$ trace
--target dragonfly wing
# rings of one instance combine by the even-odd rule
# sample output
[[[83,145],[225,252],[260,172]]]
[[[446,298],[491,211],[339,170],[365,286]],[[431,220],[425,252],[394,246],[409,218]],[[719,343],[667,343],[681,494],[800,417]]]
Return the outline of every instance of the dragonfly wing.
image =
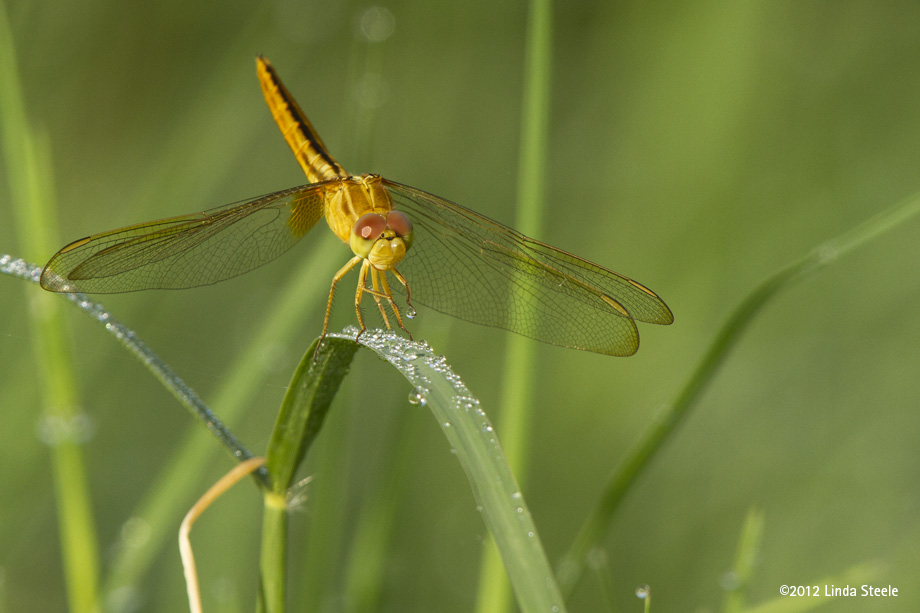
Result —
[[[631,355],[637,350],[639,341],[635,320],[664,324],[674,321],[671,312],[660,298],[642,285],[593,263],[530,238],[508,227],[460,206],[412,187],[384,181],[396,208],[410,217],[415,229],[413,245],[399,269],[407,279],[413,300],[442,312],[477,323],[506,329],[547,343],[613,355]]]
[[[42,272],[41,284],[46,290],[62,292],[115,293],[149,289],[179,289],[211,284],[239,275],[275,259],[297,242],[323,215],[325,184],[319,183],[285,190],[200,213],[140,224],[91,236],[69,244],[52,257]]]

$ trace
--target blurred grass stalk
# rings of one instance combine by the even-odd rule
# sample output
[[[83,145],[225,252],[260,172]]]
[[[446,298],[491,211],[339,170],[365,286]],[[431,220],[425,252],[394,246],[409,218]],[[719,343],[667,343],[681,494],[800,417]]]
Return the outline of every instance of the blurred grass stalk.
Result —
[[[552,0],[530,0],[527,21],[520,146],[515,227],[528,236],[541,236],[544,203],[544,183],[549,125],[552,48]],[[524,483],[527,469],[527,446],[535,384],[535,350],[533,341],[518,335],[509,335],[505,357],[504,382],[498,428],[502,435],[505,454],[519,481]],[[483,550],[476,609],[480,613],[500,613],[510,609],[511,599],[507,574],[493,540],[489,540]]]
[[[761,310],[782,290],[799,280],[837,261],[842,256],[858,248],[920,214],[920,193],[916,193],[900,203],[888,208],[849,231],[823,243],[798,260],[781,269],[761,282],[734,310],[675,399],[663,409],[647,432],[612,475],[599,501],[581,528],[573,544],[557,566],[557,577],[564,594],[569,596],[584,573],[586,556],[604,537],[621,502],[644,470],[685,419],[732,349]]]
[[[81,429],[83,418],[74,373],[73,361],[66,343],[69,333],[61,311],[62,302],[54,296],[29,288],[31,305],[29,318],[39,379],[36,384],[43,392],[42,428],[51,451],[58,525],[60,530],[62,563],[66,580],[69,611],[78,612],[98,611],[99,547],[92,516],[89,488],[82,447],[84,433]],[[44,135],[32,130],[27,117],[12,36],[4,4],[0,1],[0,129],[4,158],[7,167],[17,234],[25,257],[47,257],[58,242],[54,218],[53,175],[49,143]]]
[[[741,613],[745,608],[748,588],[759,556],[764,529],[764,512],[754,505],[749,509],[744,521],[740,536],[734,564],[727,581],[723,581],[723,587],[725,594],[723,605],[723,613]]]

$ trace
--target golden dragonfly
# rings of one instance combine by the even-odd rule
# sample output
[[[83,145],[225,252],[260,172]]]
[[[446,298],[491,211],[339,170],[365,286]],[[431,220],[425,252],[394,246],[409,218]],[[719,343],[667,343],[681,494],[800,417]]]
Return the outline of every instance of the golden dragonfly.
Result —
[[[650,289],[620,274],[529,237],[473,211],[429,193],[371,174],[351,175],[330,155],[321,139],[266,57],[257,57],[257,74],[267,105],[310,183],[199,213],[143,223],[86,237],[66,245],[51,258],[41,273],[41,287],[56,292],[117,293],[148,289],[187,288],[211,284],[242,274],[275,259],[299,241],[323,216],[336,236],[350,247],[353,255],[332,278],[322,332],[327,333],[335,288],[347,273],[360,264],[354,305],[362,332],[366,329],[360,305],[365,294],[372,296],[388,329],[387,305],[406,334],[403,316],[414,314],[413,301],[466,321],[501,328],[551,344],[611,355],[629,356],[638,350],[639,338],[635,321],[670,325],[674,317],[665,303]]]

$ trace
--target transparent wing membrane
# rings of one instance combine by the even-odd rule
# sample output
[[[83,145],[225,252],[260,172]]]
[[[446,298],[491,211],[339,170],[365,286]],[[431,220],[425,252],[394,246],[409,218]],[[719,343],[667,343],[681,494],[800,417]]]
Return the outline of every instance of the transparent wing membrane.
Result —
[[[324,183],[293,188],[200,213],[140,224],[91,236],[64,247],[46,265],[41,278],[42,288],[53,291],[100,293],[115,293],[149,289],[177,289],[212,284],[244,273],[277,258],[294,244],[323,217]]]
[[[630,355],[637,350],[639,340],[634,320],[660,324],[670,324],[674,317],[662,300],[647,288],[619,274],[525,236],[514,230],[460,206],[412,187],[384,181],[396,208],[408,214],[416,229],[416,237],[412,248],[399,268],[408,280],[413,301],[468,321],[506,329],[547,343],[613,355]]]

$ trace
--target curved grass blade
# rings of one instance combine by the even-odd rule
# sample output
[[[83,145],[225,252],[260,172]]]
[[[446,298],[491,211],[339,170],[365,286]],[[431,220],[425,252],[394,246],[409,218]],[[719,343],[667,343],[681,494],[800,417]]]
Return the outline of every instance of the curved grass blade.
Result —
[[[204,402],[196,392],[171,370],[169,366],[130,329],[120,322],[101,305],[90,300],[84,294],[66,292],[63,296],[100,324],[145,365],[151,372],[218,440],[239,461],[250,459],[252,455]],[[0,273],[10,274],[29,281],[38,282],[43,268],[3,254],[0,258]],[[267,470],[262,469],[256,473],[265,486],[269,485]]]
[[[397,369],[415,388],[414,395],[431,410],[470,480],[475,499],[482,509],[483,518],[499,550],[522,613],[554,611],[563,613],[565,606],[528,509],[505,457],[496,434],[485,413],[458,376],[451,370],[444,357],[435,355],[426,343],[410,341],[390,332],[368,331],[358,336],[357,343],[370,349]],[[358,330],[351,328],[344,334],[331,334],[327,337],[353,339]]]
[[[572,545],[557,566],[557,575],[564,594],[569,595],[583,575],[587,553],[599,544],[607,530],[617,509],[631,487],[658,452],[690,413],[702,393],[715,376],[729,353],[755,318],[774,296],[794,282],[835,262],[843,255],[868,243],[875,238],[920,214],[920,192],[878,214],[849,231],[820,245],[800,259],[781,269],[761,282],[733,311],[674,400],[667,405],[644,436],[612,475],[598,502],[582,526]]]

